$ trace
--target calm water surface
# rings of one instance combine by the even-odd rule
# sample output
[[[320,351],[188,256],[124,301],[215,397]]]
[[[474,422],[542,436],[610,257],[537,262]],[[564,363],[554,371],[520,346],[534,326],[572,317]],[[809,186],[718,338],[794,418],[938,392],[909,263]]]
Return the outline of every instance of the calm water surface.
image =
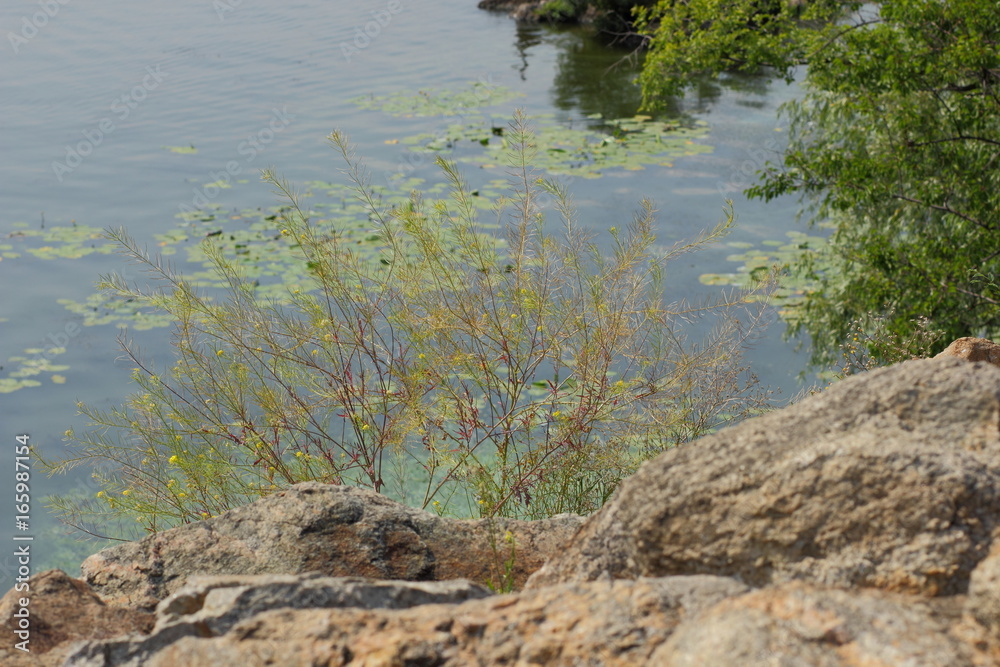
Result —
[[[144,244],[177,224],[177,210],[232,159],[241,163],[241,180],[212,199],[229,210],[274,205],[277,201],[255,174],[260,167],[273,166],[291,181],[339,180],[338,163],[324,138],[334,127],[347,131],[375,173],[393,170],[404,156],[389,140],[441,127],[441,118],[402,119],[357,108],[350,98],[417,89],[464,88],[476,80],[509,87],[522,95],[515,103],[490,110],[502,125],[517,105],[531,114],[554,113],[565,124],[584,124],[591,113],[617,117],[634,115],[639,100],[628,64],[611,67],[625,55],[600,46],[577,31],[518,27],[504,16],[478,11],[475,0],[443,2],[376,1],[177,0],[141,3],[107,0],[100,3],[66,2],[52,17],[40,15],[37,2],[7,2],[0,6],[0,184],[0,245],[25,224],[32,229],[59,225],[124,226]],[[119,359],[114,326],[84,327],[57,299],[85,300],[102,272],[136,272],[116,255],[95,254],[75,259],[39,259],[26,253],[0,260],[0,379],[16,365],[7,360],[28,350],[65,342],[66,351],[52,361],[69,366],[64,381],[0,394],[0,445],[11,472],[15,434],[26,433],[45,453],[59,455],[67,427],[83,428],[74,408],[78,398],[102,407],[117,405],[128,392],[129,365]],[[726,183],[744,183],[740,168],[760,168],[761,156],[782,142],[775,109],[797,89],[746,82],[737,89],[705,86],[684,105],[709,123],[711,154],[676,160],[673,167],[607,173],[604,178],[570,183],[583,223],[601,229],[624,222],[642,196],[652,197],[661,209],[659,236],[667,244],[694,234],[719,219]],[[33,568],[74,565],[80,559],[56,538],[40,498],[81,485],[86,474],[53,479],[32,475]],[[806,354],[783,341],[779,322],[750,354],[757,374],[788,397],[796,393]],[[730,241],[778,239],[795,226],[793,201],[760,205],[732,192],[740,224]],[[695,297],[713,293],[697,281],[700,273],[733,270],[725,258],[733,249],[722,247],[686,259],[669,276],[673,293]],[[168,360],[168,331],[155,330],[135,335],[155,359]],[[12,548],[0,547],[0,590],[10,587]],[[9,508],[0,517],[0,543],[13,545],[13,511]],[[13,472],[0,474],[0,498],[13,497]],[[251,148],[249,139],[279,125],[281,129]],[[196,154],[175,154],[164,146],[197,146]],[[358,38],[367,25],[374,38]],[[85,155],[69,155],[82,144]]]

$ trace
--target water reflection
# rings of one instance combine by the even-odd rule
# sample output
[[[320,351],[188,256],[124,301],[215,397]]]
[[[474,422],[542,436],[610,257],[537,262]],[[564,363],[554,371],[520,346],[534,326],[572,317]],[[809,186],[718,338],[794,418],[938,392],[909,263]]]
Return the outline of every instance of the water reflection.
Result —
[[[643,54],[637,50],[616,45],[612,36],[597,34],[591,27],[517,23],[515,46],[522,65],[518,68],[522,80],[526,80],[532,50],[543,44],[556,46],[558,50],[555,75],[551,91],[553,106],[563,110],[588,115],[600,113],[604,118],[619,118],[635,116],[641,104],[641,91],[637,81],[643,62]],[[708,113],[726,90],[762,97],[758,100],[743,98],[739,104],[758,109],[766,104],[764,98],[769,90],[769,78],[766,72],[759,74],[732,73],[716,79],[705,77],[699,79],[684,98],[668,98],[661,113],[668,116]]]

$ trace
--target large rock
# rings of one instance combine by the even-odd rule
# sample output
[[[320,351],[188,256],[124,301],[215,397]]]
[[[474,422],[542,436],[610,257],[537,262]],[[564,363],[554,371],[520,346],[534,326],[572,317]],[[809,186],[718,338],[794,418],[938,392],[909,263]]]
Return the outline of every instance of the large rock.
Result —
[[[585,523],[569,545],[529,580],[529,587],[593,580],[606,573],[615,579],[702,573],[731,576],[756,587],[795,579],[845,587],[862,586],[929,595],[962,593],[967,589],[970,572],[985,557],[1000,522],[1000,368],[946,358],[914,361],[847,379],[797,404],[667,452],[646,464],[622,485],[611,501]]]
[[[1000,345],[988,339],[969,337],[964,337],[955,340],[934,358],[952,357],[974,362],[980,361],[987,362],[996,366],[1000,366]]]
[[[405,609],[428,604],[456,604],[493,595],[487,588],[462,580],[439,582],[385,582],[371,579],[322,577],[315,575],[262,575],[232,576],[195,576],[179,591],[159,604],[155,628],[147,637],[139,633],[111,640],[90,642],[76,649],[69,660],[69,664],[101,666],[110,665],[144,667],[160,651],[185,637],[202,638],[223,636],[239,623],[269,610],[350,608],[367,609]],[[219,664],[194,662],[176,664]]]
[[[1000,664],[1000,430],[1000,367],[943,358],[912,362],[852,378],[798,404],[666,453],[628,479],[606,507],[586,521],[566,516],[548,522],[454,521],[406,508],[370,492],[311,483],[215,518],[104,551],[84,563],[87,577],[107,600],[148,607],[160,599],[152,629],[148,612],[107,606],[86,585],[57,573],[36,578],[31,605],[40,653],[28,657],[0,647],[0,665],[43,667],[58,664],[83,667],[203,665],[463,665],[475,664],[628,665],[990,666]],[[461,577],[498,582],[509,571],[521,582],[548,555],[554,555],[521,592],[498,596],[469,581],[426,581]],[[13,627],[13,592],[0,603],[0,618]],[[516,549],[511,561],[507,530]]]
[[[50,570],[29,578],[27,591],[10,590],[0,601],[0,624],[3,628],[4,641],[0,648],[0,665],[11,667],[61,664],[65,647],[73,641],[114,637],[127,632],[149,632],[153,626],[154,618],[152,613],[134,609],[109,607],[83,582],[72,578],[58,570]],[[14,632],[20,628],[22,609],[27,609],[27,651],[19,650],[12,645],[21,641]],[[21,599],[29,600],[27,605],[20,605]]]
[[[353,577],[323,577],[316,574],[300,575],[253,575],[193,576],[181,590],[158,604],[156,631],[182,624],[196,627],[199,633],[222,635],[238,622],[264,611],[280,608],[335,608],[402,609],[429,604],[452,604],[487,597],[493,594],[488,588],[465,580],[453,580],[442,582],[410,582],[384,581]]]
[[[190,574],[290,574],[314,572],[329,576],[354,576],[417,581],[464,579],[501,586],[506,580],[518,588],[553,552],[562,547],[583,520],[568,514],[544,521],[486,520],[467,521],[448,519],[400,504],[368,490],[315,483],[302,483],[246,506],[230,510],[221,516],[148,536],[142,540],[106,549],[87,559],[82,566],[83,577],[105,600],[149,609],[182,587]]]
[[[847,591],[822,588],[793,582],[727,600],[686,621],[654,652],[650,664],[678,667],[728,666],[751,667],[769,667],[773,665],[794,665],[824,667],[917,665],[931,667],[970,667],[976,663],[977,650],[950,634],[951,627],[958,619],[959,606],[940,599],[915,601],[911,597],[875,591]]]
[[[982,561],[971,574],[967,610],[977,621],[1000,638],[1000,543],[997,543],[987,557]]]
[[[194,610],[188,622],[175,610],[168,622],[159,621],[152,637],[89,643],[78,648],[66,664],[78,667],[173,667],[177,665],[284,665],[455,665],[537,664],[556,665],[634,665],[647,663],[653,651],[666,641],[680,622],[731,596],[743,594],[748,588],[730,579],[700,576],[566,585],[519,594],[501,595],[455,604],[431,604],[405,609],[309,609],[289,608],[248,614],[245,621],[224,626],[202,625],[199,632],[192,632],[202,611]],[[212,617],[232,617],[237,605],[220,598]],[[256,583],[247,580],[242,596],[251,597]],[[384,587],[405,587],[414,585],[392,582]],[[182,635],[175,630],[188,628]]]

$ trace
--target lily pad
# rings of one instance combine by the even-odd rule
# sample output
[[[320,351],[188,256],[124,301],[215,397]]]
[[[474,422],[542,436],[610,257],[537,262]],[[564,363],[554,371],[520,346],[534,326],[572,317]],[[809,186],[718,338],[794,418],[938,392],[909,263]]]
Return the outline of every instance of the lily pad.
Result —
[[[0,394],[5,393],[11,393],[23,388],[41,386],[42,383],[36,380],[7,378],[0,378]]]
[[[144,308],[133,302],[104,292],[99,292],[89,296],[83,302],[70,299],[60,299],[56,301],[71,312],[82,316],[84,326],[94,326],[114,324],[136,330],[144,330],[160,327],[168,326],[176,320],[170,314]]]
[[[11,369],[4,378],[0,378],[0,393],[9,393],[25,388],[43,385],[36,377],[45,374],[50,374],[50,380],[57,383],[61,382],[56,378],[66,379],[56,373],[70,369],[68,365],[53,363],[51,358],[65,353],[66,349],[62,347],[52,347],[48,348],[27,348],[19,355],[9,357],[4,364],[4,368]]]
[[[3,257],[13,259],[21,257],[23,253],[13,251],[16,247],[39,259],[74,259],[95,253],[108,254],[114,251],[114,246],[103,237],[103,229],[75,223],[67,226],[51,226],[44,229],[21,229],[9,235],[9,240],[19,242],[19,246],[9,243],[0,248]],[[43,245],[33,246],[36,242]]]
[[[759,248],[747,243],[728,243],[732,246],[746,251],[728,256],[726,260],[740,265],[732,273],[704,273],[699,278],[701,284],[750,288],[776,270],[783,274],[780,284],[771,297],[781,317],[787,321],[794,321],[798,314],[798,308],[804,300],[805,295],[816,288],[816,280],[793,274],[788,269],[805,254],[811,254],[820,271],[822,252],[826,244],[825,237],[807,234],[797,231],[785,232],[792,243],[774,240],[762,241]]]

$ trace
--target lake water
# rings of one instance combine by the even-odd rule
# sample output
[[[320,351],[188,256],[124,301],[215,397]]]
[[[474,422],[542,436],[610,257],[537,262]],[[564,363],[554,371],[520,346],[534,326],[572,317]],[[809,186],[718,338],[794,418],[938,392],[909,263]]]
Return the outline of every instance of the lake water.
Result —
[[[131,365],[120,360],[114,324],[87,326],[83,316],[64,307],[60,300],[86,301],[100,274],[118,272],[135,279],[135,270],[118,255],[95,253],[59,258],[44,249],[71,247],[35,234],[65,227],[124,227],[142,243],[157,246],[158,236],[177,228],[179,211],[201,195],[224,212],[274,206],[277,200],[257,176],[257,169],[271,165],[292,182],[343,180],[325,136],[336,127],[347,131],[376,175],[414,164],[413,175],[429,178],[431,166],[413,161],[397,141],[420,132],[437,132],[447,122],[439,117],[403,118],[359,108],[353,98],[405,91],[467,90],[474,82],[512,90],[520,97],[485,110],[502,127],[517,106],[531,115],[554,114],[554,124],[585,128],[597,112],[609,118],[633,116],[639,100],[624,53],[602,47],[580,31],[517,26],[505,16],[478,11],[475,0],[456,2],[372,1],[178,0],[130,3],[119,0],[90,3],[62,0],[49,3],[9,2],[0,7],[0,95],[3,205],[0,209],[0,381],[13,382],[32,362],[63,366],[30,376],[42,384],[0,394],[5,471],[0,479],[0,498],[12,498],[15,436],[24,433],[46,454],[60,456],[65,429],[85,427],[75,412],[77,399],[108,409],[128,394]],[[625,222],[641,197],[652,197],[660,208],[659,235],[666,245],[693,235],[720,219],[725,191],[747,184],[746,169],[756,169],[784,141],[775,110],[798,89],[746,80],[736,87],[703,86],[683,106],[708,124],[709,153],[674,159],[670,167],[650,166],[641,171],[607,170],[600,179],[572,179],[569,185],[585,224],[599,230]],[[57,565],[71,569],[92,546],[75,551],[58,538],[40,500],[49,493],[88,488],[85,472],[49,480],[35,471],[31,478],[31,524],[33,569]],[[777,322],[749,354],[755,372],[786,399],[797,393],[807,353],[782,340],[783,325]],[[728,241],[756,243],[796,230],[795,201],[749,202],[733,190],[739,226]],[[670,271],[668,285],[674,294],[696,298],[714,293],[697,279],[701,273],[734,270],[725,245],[685,259]],[[168,330],[132,331],[144,349],[160,360],[168,359]],[[14,572],[11,547],[0,550],[0,589],[7,590]],[[240,171],[227,188],[205,189],[231,163]],[[15,531],[13,510],[0,524],[0,539],[10,546]],[[87,239],[82,249],[102,243]],[[174,259],[185,270],[182,253]]]

